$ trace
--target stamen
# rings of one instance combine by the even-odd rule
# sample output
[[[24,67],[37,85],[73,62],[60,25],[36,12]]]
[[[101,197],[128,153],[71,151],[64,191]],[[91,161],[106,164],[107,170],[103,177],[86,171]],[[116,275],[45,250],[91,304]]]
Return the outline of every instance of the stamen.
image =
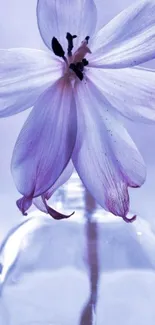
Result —
[[[68,56],[72,56],[73,42],[73,38],[74,40],[77,36],[76,35],[72,35],[68,32],[67,31],[66,38],[68,42]]]
[[[83,65],[86,66],[89,64],[88,60],[84,58],[82,60]]]
[[[86,36],[85,39],[87,41],[87,45],[90,38],[89,36]]]
[[[83,62],[77,62],[76,64],[76,68],[82,72],[84,70],[84,66]]]
[[[83,73],[79,70],[78,69],[76,65],[77,64],[71,63],[73,64],[70,64],[69,68],[73,70],[77,77],[82,81],[83,79]]]
[[[55,55],[61,57],[65,60],[65,53],[61,45],[55,37],[53,37],[51,43],[52,48]]]

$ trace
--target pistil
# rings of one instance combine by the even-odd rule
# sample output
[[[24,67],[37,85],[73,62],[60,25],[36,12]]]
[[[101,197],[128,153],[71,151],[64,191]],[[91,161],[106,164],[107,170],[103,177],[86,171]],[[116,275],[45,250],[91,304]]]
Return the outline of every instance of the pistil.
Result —
[[[72,56],[73,42],[73,38],[74,40],[77,36],[76,35],[72,35],[68,32],[67,31],[66,38],[68,42],[68,50],[67,48],[68,59],[66,58],[65,53],[61,45],[57,39],[58,38],[53,37],[51,44],[52,48],[53,51],[56,56],[63,58],[63,59],[66,63],[67,67],[67,72],[66,70],[67,75],[69,73],[69,69],[71,69],[75,74],[82,82],[83,78],[83,74],[84,66],[86,66],[90,63],[85,59],[85,55],[88,53],[91,53],[90,49],[88,47],[89,36],[87,36],[81,44],[81,45]]]

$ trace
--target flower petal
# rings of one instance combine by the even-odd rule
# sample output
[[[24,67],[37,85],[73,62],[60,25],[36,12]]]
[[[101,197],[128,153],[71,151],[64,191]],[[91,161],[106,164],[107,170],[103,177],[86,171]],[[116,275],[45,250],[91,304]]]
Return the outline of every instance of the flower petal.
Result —
[[[43,212],[51,215],[54,219],[59,220],[70,217],[70,216],[74,214],[74,212],[70,215],[65,215],[61,213],[58,212],[49,206],[46,201],[47,200],[54,194],[54,192],[70,178],[72,174],[74,169],[72,161],[70,160],[67,166],[52,187],[41,196],[37,197],[33,199],[33,203],[39,210]]]
[[[45,89],[51,85],[58,79],[62,76],[62,64],[58,59],[54,58],[48,53],[44,51],[28,49],[22,49],[20,48],[18,49],[0,50],[0,117],[4,117],[18,113],[34,105],[35,102],[39,96]]]
[[[87,76],[92,82],[103,94],[117,111],[129,119],[134,121],[145,122],[155,122],[155,71],[138,67],[138,68],[113,69],[103,69],[91,68],[87,69]]]
[[[155,0],[142,0],[144,1],[139,1],[129,7],[122,12],[109,23],[99,31],[93,41],[92,47],[91,49],[94,53],[91,64],[104,67],[115,68],[119,68],[139,65],[141,63],[151,60],[155,58]]]
[[[113,109],[107,101],[88,79],[87,82],[82,85],[76,85],[76,90],[78,113],[78,127],[77,140],[73,155],[73,163],[83,183],[101,206],[116,215],[121,216],[127,221],[126,216],[129,210],[129,203],[128,186],[133,187],[138,187],[142,185],[145,179],[145,168],[143,160],[135,145],[126,130],[119,122],[113,113]]]
[[[49,190],[44,193],[44,196],[47,200],[50,199],[50,198],[56,190],[66,182],[68,181],[71,176],[73,172],[74,168],[72,161],[70,160],[68,164],[64,170],[63,171],[59,178],[58,178],[54,184]]]
[[[38,209],[44,213],[48,214],[48,211],[45,204],[42,196],[38,196],[40,197],[37,197],[33,199],[33,203],[37,208]]]
[[[27,216],[27,212],[26,211],[31,207],[32,203],[32,197],[27,197],[23,196],[23,197],[17,200],[16,203],[18,208],[22,213],[24,216]]]
[[[57,180],[70,160],[74,146],[76,137],[77,123],[76,110],[71,86],[63,79],[61,79],[40,96],[28,118],[17,140],[14,150],[12,161],[12,171],[15,182],[18,189],[24,196],[33,198],[42,194],[50,188]]]
[[[48,214],[56,220],[59,220],[66,219],[73,215],[75,213],[73,212],[72,214],[68,215],[63,214],[57,211],[48,205],[44,197],[45,196],[40,196],[33,199],[34,198],[28,198],[23,196],[23,197],[18,200],[17,201],[17,205],[19,209],[25,217],[26,215],[27,217],[27,211],[33,203],[39,210],[47,214]]]
[[[68,32],[72,34],[78,36],[78,43],[84,40],[86,36],[91,36],[93,33],[96,26],[97,15],[96,11],[96,7],[93,0],[72,0],[70,1],[66,0],[60,1],[62,0],[38,0],[37,8],[37,12],[38,26],[43,40],[49,49],[51,49],[51,41],[53,37],[56,37],[65,50],[67,47],[66,33]],[[76,39],[74,43],[76,43]]]

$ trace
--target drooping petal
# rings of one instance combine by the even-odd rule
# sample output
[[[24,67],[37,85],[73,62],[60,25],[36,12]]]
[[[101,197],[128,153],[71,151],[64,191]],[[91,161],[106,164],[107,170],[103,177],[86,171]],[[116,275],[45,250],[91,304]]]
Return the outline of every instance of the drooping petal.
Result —
[[[92,56],[92,60],[91,64],[107,68],[120,68],[124,67],[135,66],[155,58],[155,0],[143,0],[137,2],[126,9],[117,16],[97,33],[93,40],[93,43],[91,49],[94,53]]]
[[[55,210],[48,205],[46,201],[47,200],[54,194],[54,192],[70,178],[72,174],[74,169],[72,161],[70,160],[67,166],[64,170],[60,176],[51,188],[42,195],[43,196],[36,197],[33,199],[33,203],[39,210],[43,212],[51,215],[54,219],[59,220],[67,218],[74,214],[74,212],[70,215],[66,215],[59,212]]]
[[[93,0],[72,0],[70,1],[66,0],[60,1],[62,0],[38,0],[37,8],[37,12],[38,26],[43,40],[49,49],[51,49],[51,41],[53,37],[56,37],[65,50],[67,47],[66,33],[68,32],[73,35],[77,35],[78,39],[77,38],[78,44],[85,39],[86,36],[91,36],[95,30],[97,17],[96,8]],[[77,42],[74,40],[74,44]]]
[[[70,160],[67,166],[64,170],[60,176],[51,188],[42,195],[44,196],[40,196],[33,199],[33,203],[39,210],[43,212],[51,215],[54,219],[59,220],[67,218],[73,215],[75,213],[73,212],[72,214],[68,215],[63,214],[55,210],[48,205],[46,200],[48,200],[60,186],[64,184],[70,178],[72,174],[74,169],[72,161]]]
[[[40,197],[37,197],[33,199],[33,203],[37,208],[38,209],[44,213],[48,214],[48,211],[45,204],[42,196],[38,196]]]
[[[71,176],[73,172],[74,168],[72,161],[70,160],[68,164],[60,176],[56,181],[52,187],[44,193],[44,197],[48,200],[58,188],[68,181]]]
[[[57,180],[67,165],[71,157],[75,142],[76,137],[77,123],[76,110],[74,102],[73,93],[69,83],[62,78],[42,94],[38,100],[24,125],[18,138],[14,149],[11,168],[16,185],[20,193],[21,193],[28,198],[32,198],[40,195],[47,191]]]
[[[138,67],[137,68],[113,69],[103,69],[91,68],[87,69],[87,76],[96,86],[103,94],[117,111],[129,119],[134,121],[145,122],[155,122],[155,71]]]
[[[41,50],[25,49],[20,48],[18,49],[0,50],[0,117],[6,117],[10,115],[16,114],[24,110],[33,106],[37,99],[43,91],[51,85],[62,76],[62,64],[57,58],[53,58],[51,54]]]
[[[113,113],[113,109],[108,102],[88,79],[87,83],[77,84],[75,88],[78,112],[78,128],[76,144],[73,155],[73,163],[78,173],[84,184],[100,205],[117,216],[122,216],[126,222],[127,220],[126,216],[129,210],[129,203],[128,186],[133,187],[138,187],[142,185],[145,179],[145,168],[143,160],[135,145],[126,130],[119,122]]]
[[[41,211],[45,213],[50,215],[50,216],[56,220],[59,220],[66,219],[73,215],[75,213],[73,212],[72,214],[68,215],[63,214],[57,211],[47,204],[46,200],[44,196],[44,195],[37,197],[33,199],[32,197],[28,198],[23,196],[23,197],[17,200],[17,202],[16,202],[19,209],[25,217],[26,216],[28,215],[27,210],[31,207],[32,203]]]
[[[55,220],[59,220],[66,219],[72,216],[75,212],[71,213],[70,215],[66,215],[57,211],[47,204],[46,199],[45,200],[44,196],[42,196],[35,198],[33,201],[33,202],[36,206],[38,208],[43,212],[48,214],[54,218]]]
[[[67,166],[51,188],[42,195],[37,197],[32,198],[34,197],[32,195],[29,197],[27,197],[23,196],[22,198],[18,199],[16,203],[19,209],[22,213],[23,215],[27,216],[27,210],[31,207],[32,203],[41,211],[52,216],[54,219],[59,220],[65,219],[68,218],[74,214],[74,211],[72,214],[68,215],[63,214],[57,211],[47,204],[46,200],[48,200],[58,188],[62,185],[69,179],[72,174],[74,168],[73,165],[72,161],[70,160]]]
[[[27,210],[31,207],[32,203],[33,196],[32,198],[32,196],[28,197],[23,196],[23,197],[17,200],[16,203],[18,208],[22,213],[24,216],[27,216]]]

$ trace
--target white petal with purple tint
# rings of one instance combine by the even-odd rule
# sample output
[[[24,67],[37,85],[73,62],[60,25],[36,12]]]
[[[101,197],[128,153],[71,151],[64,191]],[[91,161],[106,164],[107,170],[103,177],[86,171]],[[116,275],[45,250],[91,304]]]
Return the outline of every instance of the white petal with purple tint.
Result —
[[[121,114],[131,120],[141,122],[155,122],[155,71],[143,68],[137,67],[137,68],[113,69],[108,69],[92,68],[87,69],[87,76],[93,83],[103,94],[108,100],[117,110]]]
[[[73,155],[73,159],[74,165],[78,173],[84,184],[100,205],[114,214],[125,218],[129,209],[129,203],[128,186],[133,187],[138,187],[142,185],[145,179],[145,168],[143,160],[135,145],[126,130],[119,122],[113,113],[113,109],[108,102],[88,79],[87,83],[77,84],[75,91],[76,91],[76,96],[78,112],[78,129],[76,145]]]
[[[48,205],[46,200],[48,200],[61,185],[68,181],[72,174],[74,169],[72,161],[70,160],[67,166],[64,170],[60,176],[51,188],[42,195],[43,196],[35,197],[33,200],[33,204],[41,211],[47,214],[49,214],[55,219],[60,220],[69,217],[55,210]]]
[[[74,168],[72,161],[70,160],[68,164],[65,169],[64,169],[62,173],[50,189],[44,193],[45,198],[48,200],[58,188],[68,181],[71,176],[73,172]]]
[[[135,66],[155,58],[155,0],[143,0],[137,2],[128,8],[123,11],[104,27],[100,30],[94,38],[91,50],[94,54],[92,56],[92,60],[91,64],[108,68],[120,68],[124,67]]]
[[[12,161],[12,171],[15,182],[18,189],[24,196],[29,197],[39,196],[48,190],[57,180],[67,165],[71,157],[75,142],[76,137],[77,123],[76,111],[71,87],[63,78],[57,82],[40,96],[22,129],[15,146]]]
[[[48,211],[44,201],[42,197],[43,196],[38,196],[40,197],[37,197],[33,199],[33,203],[37,208],[38,209],[44,213],[48,214]]]
[[[59,212],[53,208],[49,205],[48,205],[46,200],[44,196],[40,196],[38,197],[33,199],[33,202],[38,209],[43,212],[50,215],[53,219],[58,220],[66,219],[71,217],[75,212],[74,211],[70,214],[68,215],[62,214],[64,213]]]
[[[66,35],[67,31],[73,35],[77,35],[78,44],[85,39],[86,36],[92,36],[93,33],[96,26],[97,15],[96,11],[96,7],[93,0],[72,0],[70,1],[66,0],[60,1],[62,0],[38,0],[37,10],[38,26],[43,40],[49,49],[51,49],[51,41],[53,37],[56,37],[65,50],[67,48],[67,44]]]
[[[51,188],[42,195],[44,196],[35,197],[33,200],[33,204],[41,211],[47,214],[49,214],[54,218],[58,220],[59,218],[59,220],[69,217],[65,215],[58,212],[52,208],[48,205],[46,200],[48,200],[61,185],[68,181],[72,174],[74,169],[72,161],[70,160],[67,166],[64,170],[60,176]]]
[[[49,53],[44,51],[38,50],[27,49],[17,48],[19,49],[0,50],[0,117],[5,117],[16,114],[34,105],[38,97],[45,89],[51,85],[62,76],[62,65],[60,61]]]
[[[50,188],[44,193],[44,197],[46,200],[50,199],[50,198],[58,188],[64,184],[64,183],[68,181],[71,176],[73,172],[74,168],[72,161],[70,160],[68,164],[60,176],[56,181],[51,188]],[[40,196],[33,199],[33,204],[35,204],[37,208],[43,212],[48,213],[47,208],[47,207],[44,202],[41,196]]]

